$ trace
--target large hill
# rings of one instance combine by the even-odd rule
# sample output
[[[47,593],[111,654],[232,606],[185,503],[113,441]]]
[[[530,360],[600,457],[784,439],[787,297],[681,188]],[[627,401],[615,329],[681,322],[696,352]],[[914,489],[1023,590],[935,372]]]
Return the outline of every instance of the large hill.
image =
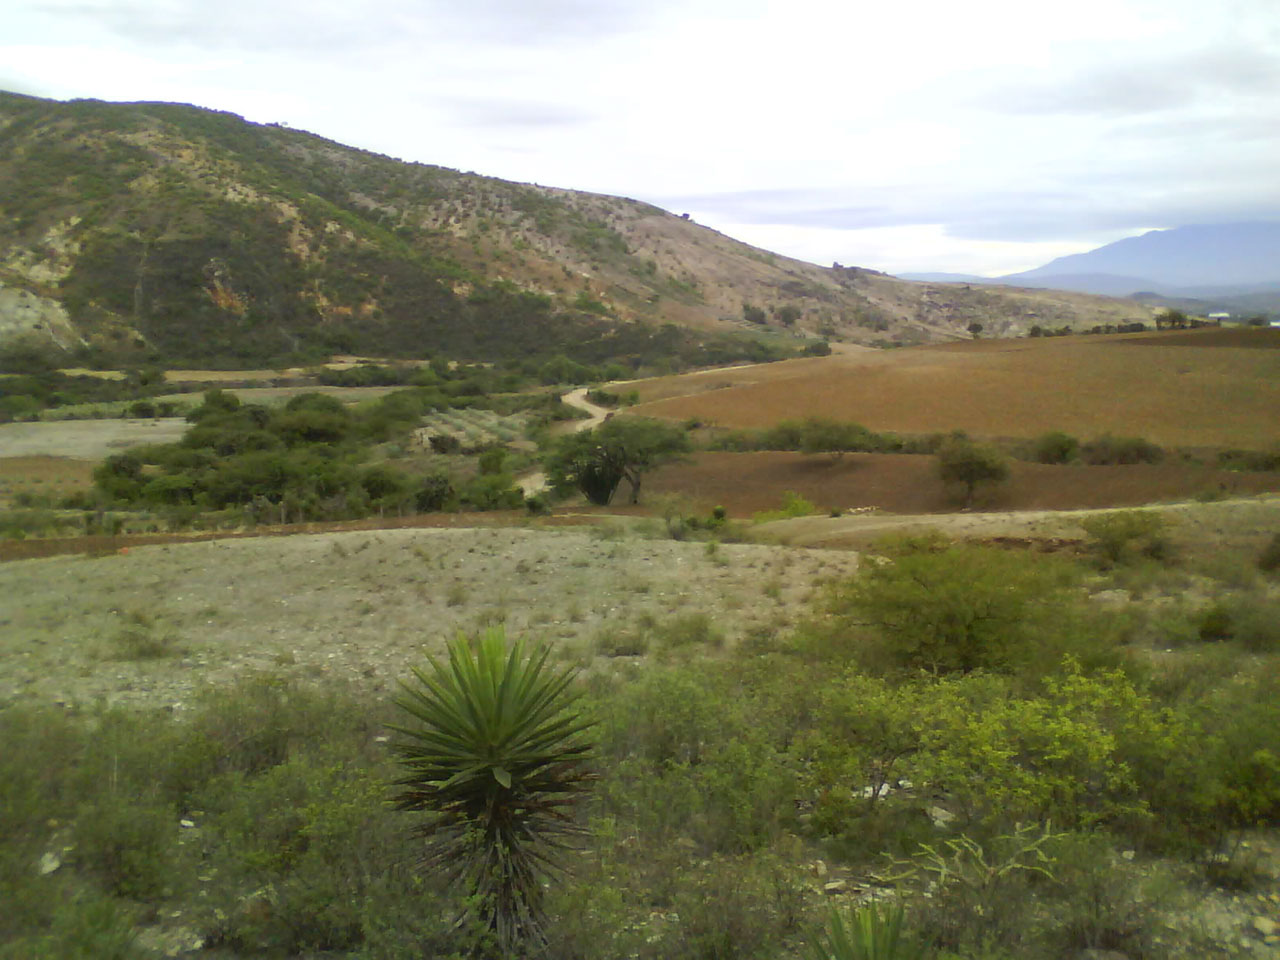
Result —
[[[175,104],[44,100],[0,92],[0,339],[31,338],[94,362],[152,361],[231,366],[314,359],[335,352],[490,359],[568,352],[588,361],[661,353],[702,362],[797,350],[810,338],[861,343],[911,343],[963,338],[970,324],[982,324],[986,335],[1018,335],[1033,327],[1085,327],[1147,318],[1142,305],[1076,294],[910,283],[854,267],[823,268],[759,250],[647,204],[620,198],[509,182],[376,155],[281,126],[252,124],[235,115]]]

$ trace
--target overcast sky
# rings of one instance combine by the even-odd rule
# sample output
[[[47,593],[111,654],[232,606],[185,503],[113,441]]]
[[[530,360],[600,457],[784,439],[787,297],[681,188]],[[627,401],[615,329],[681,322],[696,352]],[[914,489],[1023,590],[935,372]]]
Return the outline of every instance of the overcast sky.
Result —
[[[895,272],[941,270],[993,275],[1020,270],[1156,227],[1280,217],[1280,0],[879,0],[364,0],[7,0],[0,35],[0,89],[48,97],[178,101],[231,111],[260,122],[281,122],[379,153],[517,180],[628,196],[649,201],[761,247],[827,265],[834,261]]]

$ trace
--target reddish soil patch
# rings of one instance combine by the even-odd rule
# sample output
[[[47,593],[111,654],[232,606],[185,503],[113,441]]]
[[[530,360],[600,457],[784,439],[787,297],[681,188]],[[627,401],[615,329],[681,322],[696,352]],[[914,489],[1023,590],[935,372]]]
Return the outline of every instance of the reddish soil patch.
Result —
[[[849,454],[840,460],[789,452],[703,453],[686,463],[664,467],[643,482],[646,499],[658,494],[684,494],[710,505],[723,505],[732,516],[744,517],[758,511],[779,508],[785,491],[795,491],[822,509],[870,506],[901,514],[954,512],[960,504],[938,481],[934,457],[878,454]],[[1240,495],[1280,490],[1280,473],[1238,473],[1190,464],[1115,466],[1056,466],[1014,462],[1009,481],[988,496],[979,495],[974,507],[1008,510],[1098,508],[1187,499],[1206,492]]]
[[[261,526],[246,530],[227,530],[196,532],[81,536],[16,540],[0,540],[0,562],[73,554],[100,556],[124,552],[134,547],[219,540],[410,528],[490,528],[520,526],[532,521],[524,511],[494,511],[485,513],[427,514],[398,518],[368,518],[360,520]],[[574,514],[539,518],[533,523],[540,527],[576,526],[595,522],[593,517]]]

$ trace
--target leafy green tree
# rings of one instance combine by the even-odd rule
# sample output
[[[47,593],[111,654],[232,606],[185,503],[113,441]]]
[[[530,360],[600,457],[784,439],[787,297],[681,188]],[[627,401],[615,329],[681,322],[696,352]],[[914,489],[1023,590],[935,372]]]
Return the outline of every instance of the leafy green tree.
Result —
[[[607,506],[624,478],[630,484],[632,504],[638,502],[643,474],[661,464],[677,458],[690,449],[687,434],[679,427],[656,420],[633,418],[614,418],[592,431],[584,431],[561,438],[543,461],[552,485],[560,490],[578,489],[594,504]]]
[[[417,509],[423,512],[433,512],[445,509],[454,498],[456,494],[448,474],[441,472],[435,472],[424,477],[416,492],[414,502]]]
[[[542,880],[556,866],[555,853],[577,829],[569,814],[593,776],[586,767],[594,747],[584,733],[593,725],[576,707],[575,667],[548,668],[549,646],[527,647],[522,639],[509,644],[502,630],[494,628],[472,643],[460,635],[449,644],[448,664],[431,659],[426,669],[414,669],[415,684],[403,684],[403,695],[394,701],[411,722],[392,726],[403,737],[396,749],[408,773],[395,784],[403,788],[395,801],[399,809],[428,814],[415,833],[423,840],[422,865],[467,888],[483,927],[492,934],[502,955],[511,955],[519,945],[535,945],[543,940]]]
[[[1003,455],[993,448],[975,443],[963,437],[953,437],[944,443],[937,453],[938,474],[945,485],[958,485],[964,487],[966,508],[972,505],[977,488],[981,486],[994,486],[1006,480],[1009,474],[1008,462]]]
[[[205,391],[202,404],[190,412],[187,416],[187,420],[194,423],[199,422],[207,418],[233,412],[241,406],[240,399],[234,394],[216,388]]]
[[[775,310],[775,315],[779,322],[785,326],[792,326],[800,319],[803,314],[802,310],[796,306],[791,304],[787,304],[780,307]]]

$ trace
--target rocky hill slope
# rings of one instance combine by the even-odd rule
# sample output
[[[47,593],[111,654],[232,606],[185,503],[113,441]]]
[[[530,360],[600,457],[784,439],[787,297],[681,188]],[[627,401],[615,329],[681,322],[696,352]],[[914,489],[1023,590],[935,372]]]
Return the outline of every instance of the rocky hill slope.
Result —
[[[797,351],[810,338],[863,343],[908,343],[965,337],[970,324],[982,324],[985,335],[1017,335],[1032,328],[1081,327],[1145,319],[1145,309],[1131,302],[1076,294],[906,282],[855,267],[824,268],[761,251],[647,204],[620,198],[514,183],[375,155],[282,126],[251,124],[234,115],[176,104],[60,102],[0,93],[0,343],[20,336],[96,362],[158,361],[236,366],[311,359],[335,352],[498,359],[563,352],[594,361],[665,353],[695,363]]]

